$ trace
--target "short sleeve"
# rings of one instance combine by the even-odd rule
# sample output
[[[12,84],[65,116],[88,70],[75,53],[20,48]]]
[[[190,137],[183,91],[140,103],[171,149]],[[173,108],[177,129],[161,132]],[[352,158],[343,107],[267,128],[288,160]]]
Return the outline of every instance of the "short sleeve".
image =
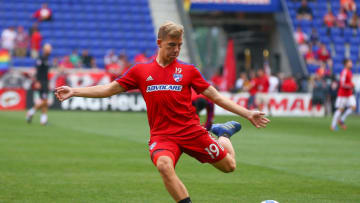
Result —
[[[133,66],[123,75],[116,79],[115,81],[119,83],[126,91],[134,89],[137,89],[138,87],[136,70],[138,69],[137,66]]]
[[[195,93],[199,94],[206,90],[210,85],[205,79],[200,72],[196,67],[192,66],[193,78],[192,76],[191,87],[197,92]]]

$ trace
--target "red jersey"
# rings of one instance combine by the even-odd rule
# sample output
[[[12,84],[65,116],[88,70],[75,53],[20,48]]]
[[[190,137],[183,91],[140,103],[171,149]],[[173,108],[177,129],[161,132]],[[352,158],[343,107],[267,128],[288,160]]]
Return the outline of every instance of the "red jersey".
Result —
[[[257,83],[257,91],[261,93],[267,93],[270,85],[268,76],[264,74],[262,77],[258,77],[256,81]]]
[[[186,64],[178,60],[174,60],[172,63],[165,67],[160,66],[155,59],[152,62],[143,64],[136,64],[126,73],[121,77],[115,80],[126,90],[136,89],[140,89],[147,106],[147,112],[151,135],[173,135],[178,136],[191,134],[200,130],[204,130],[200,123],[199,118],[196,114],[196,109],[192,106],[191,97],[191,87],[198,93],[201,93],[211,85],[204,79],[199,71],[194,65]]]
[[[36,31],[38,32],[34,32],[31,37],[31,49],[34,49],[38,51],[41,49],[41,45],[42,37],[40,33],[41,32]]]
[[[258,91],[258,84],[257,80],[258,80],[256,76],[255,78],[251,79],[250,83],[251,87],[249,90],[249,94],[251,95],[255,95]]]
[[[352,95],[353,93],[353,88],[354,86],[352,82],[352,72],[348,69],[343,69],[343,70],[340,75],[340,80],[339,85],[338,96],[340,96],[347,97]]]

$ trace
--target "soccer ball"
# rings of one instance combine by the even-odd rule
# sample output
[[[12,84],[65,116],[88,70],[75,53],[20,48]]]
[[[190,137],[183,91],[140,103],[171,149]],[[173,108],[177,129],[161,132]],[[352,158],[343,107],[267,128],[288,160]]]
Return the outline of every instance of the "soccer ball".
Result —
[[[273,200],[265,200],[260,203],[279,203],[277,201]]]

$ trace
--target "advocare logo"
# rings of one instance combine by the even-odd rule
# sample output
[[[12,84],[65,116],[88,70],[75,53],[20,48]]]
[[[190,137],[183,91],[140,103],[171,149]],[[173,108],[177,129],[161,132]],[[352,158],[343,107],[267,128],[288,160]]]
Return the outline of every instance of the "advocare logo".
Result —
[[[7,108],[18,105],[20,101],[20,96],[17,92],[13,91],[7,91],[0,95],[0,105],[4,107],[5,108]]]

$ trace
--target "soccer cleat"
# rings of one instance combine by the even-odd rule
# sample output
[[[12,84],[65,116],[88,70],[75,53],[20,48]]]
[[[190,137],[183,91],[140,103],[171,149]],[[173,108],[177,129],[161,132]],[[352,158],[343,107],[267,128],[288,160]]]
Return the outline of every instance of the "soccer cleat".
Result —
[[[28,124],[31,124],[33,115],[32,115],[28,113],[26,115],[26,120]]]
[[[339,120],[338,123],[339,126],[344,130],[348,129],[347,128],[347,127],[343,121]]]
[[[219,137],[222,136],[230,138],[232,135],[241,130],[241,124],[235,121],[230,121],[223,124],[213,124],[210,131],[215,134],[215,135]]]
[[[330,130],[333,131],[338,131],[338,129],[339,131],[338,126],[333,127],[331,126],[330,125]]]

